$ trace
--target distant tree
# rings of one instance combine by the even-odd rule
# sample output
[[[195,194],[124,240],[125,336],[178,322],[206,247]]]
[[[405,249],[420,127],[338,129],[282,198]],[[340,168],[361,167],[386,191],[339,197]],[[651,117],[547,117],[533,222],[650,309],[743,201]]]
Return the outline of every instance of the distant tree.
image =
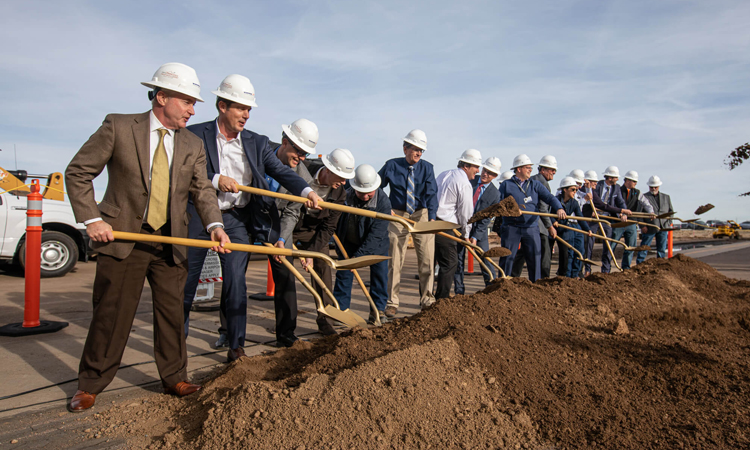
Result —
[[[737,148],[728,155],[724,162],[729,168],[731,170],[732,170],[740,166],[746,160],[750,159],[750,143],[745,143]],[[750,192],[745,192],[747,193],[740,194],[740,196],[750,196]]]

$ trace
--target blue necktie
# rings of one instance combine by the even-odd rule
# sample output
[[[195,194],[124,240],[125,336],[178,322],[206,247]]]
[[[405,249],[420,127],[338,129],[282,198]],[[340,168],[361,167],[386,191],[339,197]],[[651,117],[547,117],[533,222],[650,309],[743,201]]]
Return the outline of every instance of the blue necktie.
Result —
[[[269,190],[273,192],[278,192],[280,185],[276,180],[267,175],[265,177],[267,182],[269,186]]]
[[[414,213],[416,205],[414,194],[415,185],[414,182],[414,167],[410,165],[409,169],[409,173],[407,179],[407,190],[406,207],[407,213],[412,214]]]

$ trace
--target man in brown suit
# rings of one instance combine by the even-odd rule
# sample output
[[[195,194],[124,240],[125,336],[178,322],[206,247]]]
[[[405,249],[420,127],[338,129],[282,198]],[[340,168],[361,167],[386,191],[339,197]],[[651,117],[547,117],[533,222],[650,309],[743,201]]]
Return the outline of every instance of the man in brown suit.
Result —
[[[110,114],[74,157],[66,170],[66,182],[72,206],[77,220],[84,223],[98,253],[96,273],[93,290],[93,315],[80,364],[78,389],[67,408],[74,413],[93,407],[97,395],[112,381],[120,364],[146,277],[152,290],[155,361],[166,392],[181,396],[196,392],[201,387],[187,382],[187,359],[183,322],[182,292],[187,275],[186,249],[180,246],[114,241],[112,230],[163,236],[187,237],[187,200],[190,193],[199,216],[211,233],[212,239],[222,244],[214,250],[224,253],[223,245],[230,241],[224,232],[215,192],[206,175],[206,164],[202,141],[184,128],[194,112],[193,106],[200,98],[200,85],[193,69],[177,62],[160,66],[151,81],[142,83],[151,88],[152,111],[146,113],[126,115]],[[106,166],[109,175],[108,187],[101,202],[97,206],[92,182]]]

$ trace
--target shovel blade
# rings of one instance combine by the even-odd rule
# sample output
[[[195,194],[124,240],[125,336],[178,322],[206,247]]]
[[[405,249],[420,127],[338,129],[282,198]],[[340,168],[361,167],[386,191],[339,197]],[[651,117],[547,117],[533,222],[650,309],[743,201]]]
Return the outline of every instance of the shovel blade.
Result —
[[[503,247],[494,247],[485,252],[484,255],[486,257],[503,257],[507,256],[511,254],[510,250]]]
[[[697,208],[694,214],[699,215],[703,214],[714,208],[714,205],[710,204],[703,205]]]
[[[383,261],[391,259],[389,256],[371,255],[344,260],[336,260],[333,268],[337,270],[349,270],[356,269],[369,266]]]
[[[459,228],[459,225],[454,223],[440,220],[436,220],[429,222],[418,222],[410,226],[410,232],[416,234],[431,234],[448,231]]]
[[[610,227],[614,229],[617,228],[621,228],[633,225],[633,223],[623,222],[614,222],[610,224]]]
[[[332,319],[342,323],[350,327],[354,327],[359,326],[363,328],[367,326],[367,322],[361,317],[353,312],[349,309],[345,310],[340,310],[330,305],[325,306],[323,314]]]

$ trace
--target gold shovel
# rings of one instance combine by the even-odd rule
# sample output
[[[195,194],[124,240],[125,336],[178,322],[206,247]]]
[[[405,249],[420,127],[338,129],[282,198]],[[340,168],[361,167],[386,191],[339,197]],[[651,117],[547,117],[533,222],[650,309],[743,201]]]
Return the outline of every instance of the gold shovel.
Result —
[[[601,263],[596,262],[589,259],[584,258],[580,251],[559,236],[555,236],[555,239],[561,244],[565,246],[574,251],[581,261],[592,265],[601,266]]]
[[[324,316],[328,317],[351,327],[359,326],[366,327],[366,321],[359,316],[348,309],[343,311],[331,305],[324,305],[321,297],[317,292],[294,266],[293,264],[284,257],[280,259],[283,264],[313,296],[315,303],[317,312]],[[271,243],[265,243],[266,247],[275,248]]]
[[[623,245],[624,249],[628,251],[647,251],[651,249],[649,246],[642,246],[632,247],[626,246],[623,242],[597,234],[593,234],[592,238],[593,237],[597,238],[614,243],[619,245]],[[557,226],[561,228],[566,229],[584,234],[588,236],[588,233],[582,230],[572,227],[557,223]]]
[[[322,208],[353,214],[366,217],[385,220],[398,223],[405,227],[410,233],[423,234],[438,233],[436,232],[445,231],[457,228],[457,224],[444,221],[418,222],[412,225],[403,218],[373,211],[356,208],[340,204],[321,201],[317,204]],[[308,202],[307,198],[269,191],[261,189],[245,186],[237,185],[238,190],[258,195],[271,197],[304,204]]]
[[[229,243],[223,247],[229,250],[269,255],[275,255],[323,259],[329,266],[336,270],[349,270],[369,266],[381,261],[390,259],[390,257],[374,255],[360,257],[347,260],[334,260],[329,256],[322,253],[307,251],[296,251],[287,249],[269,248],[262,246],[243,244]],[[203,248],[209,248],[220,246],[219,242],[203,240],[150,235],[144,234],[116,231],[112,231],[113,235],[116,239],[132,241],[152,242]]]

